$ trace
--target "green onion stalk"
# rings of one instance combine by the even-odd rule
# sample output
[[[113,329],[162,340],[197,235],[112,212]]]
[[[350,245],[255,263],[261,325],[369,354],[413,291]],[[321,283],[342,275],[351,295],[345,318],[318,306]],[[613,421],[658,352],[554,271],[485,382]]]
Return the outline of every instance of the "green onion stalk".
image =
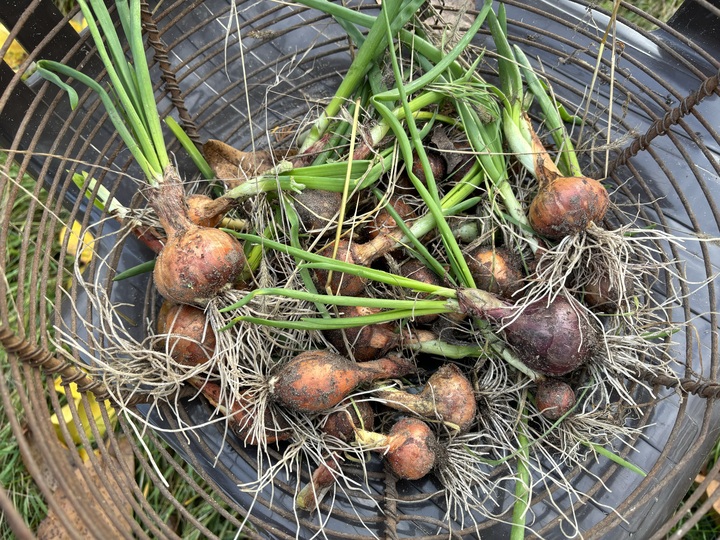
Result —
[[[178,173],[170,161],[166,148],[143,43],[140,0],[117,0],[116,6],[125,38],[129,45],[131,60],[126,57],[121,40],[103,0],[77,0],[79,4],[100,57],[107,71],[113,97],[98,83],[86,75],[60,63],[44,60],[38,61],[38,72],[49,81],[55,83],[67,92],[74,109],[78,103],[78,94],[62,77],[72,78],[92,89],[100,98],[114,126],[142,170],[149,185],[148,202],[155,211],[167,237],[165,244],[157,259],[154,270],[154,281],[159,292],[170,301],[188,304],[205,304],[233,281],[243,268],[245,261],[242,244],[234,237],[218,229],[198,226],[190,219],[182,182]]]
[[[519,48],[510,46],[507,35],[507,23],[504,8],[501,4],[497,16],[493,12],[488,17],[490,30],[497,49],[502,108],[502,123],[506,141],[520,163],[538,182],[538,192],[528,208],[529,223],[537,234],[551,240],[560,240],[566,236],[582,232],[592,224],[601,222],[609,204],[608,192],[599,181],[582,175],[573,148],[565,132],[559,113],[542,86],[524,54]],[[534,129],[527,113],[528,103],[523,90],[523,73],[531,90],[539,102],[551,129],[561,143],[561,153],[566,170],[571,176],[564,175],[549,154]]]
[[[486,337],[488,344],[514,367],[536,380],[541,375],[560,376],[577,369],[591,358],[599,338],[595,329],[588,320],[577,313],[572,303],[563,296],[559,296],[551,302],[541,301],[525,306],[521,312],[507,301],[481,289],[462,287],[447,287],[424,282],[361,265],[334,259],[253,235],[229,231],[242,240],[290,255],[306,262],[300,267],[346,274],[425,294],[426,298],[409,300],[321,294],[283,288],[258,289],[250,292],[238,302],[222,310],[229,311],[241,308],[257,296],[267,295],[282,296],[327,305],[353,306],[381,308],[381,312],[366,316],[339,318],[304,317],[296,321],[280,321],[258,317],[237,316],[227,326],[243,321],[275,327],[309,330],[329,330],[356,327],[426,315],[454,313],[480,319],[492,325],[500,325],[504,328],[498,336]]]

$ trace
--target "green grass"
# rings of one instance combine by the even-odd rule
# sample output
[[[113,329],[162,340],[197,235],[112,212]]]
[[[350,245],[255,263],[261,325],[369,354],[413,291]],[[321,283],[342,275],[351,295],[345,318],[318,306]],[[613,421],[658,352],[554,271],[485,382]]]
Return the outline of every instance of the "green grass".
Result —
[[[39,491],[23,465],[16,439],[10,426],[8,414],[4,407],[0,407],[0,470],[0,483],[8,493],[14,505],[25,518],[29,526],[34,529],[47,512],[45,503]],[[13,208],[10,223],[10,230],[7,243],[6,261],[17,261],[23,248],[20,234],[25,225],[29,209],[30,195],[19,196]],[[5,351],[0,347],[0,365],[11,389],[11,398],[14,413],[17,417],[20,407],[17,392],[12,389],[13,384]],[[9,285],[8,297],[17,298],[18,284],[18,269],[11,266],[6,269],[6,278]],[[36,181],[28,176],[18,180],[24,188],[32,192]],[[0,537],[11,538],[5,519],[0,521]],[[17,167],[12,167],[11,174],[17,177]],[[5,160],[3,154],[0,158],[0,168]],[[33,220],[33,229],[37,228],[37,220]],[[53,268],[53,275],[57,275],[57,268]]]

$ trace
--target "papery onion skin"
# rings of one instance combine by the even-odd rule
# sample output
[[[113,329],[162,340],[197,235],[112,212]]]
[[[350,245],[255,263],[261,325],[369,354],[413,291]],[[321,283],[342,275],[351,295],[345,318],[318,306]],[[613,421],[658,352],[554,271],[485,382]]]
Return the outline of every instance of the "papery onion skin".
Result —
[[[343,354],[347,354],[359,362],[363,362],[379,358],[398,344],[399,335],[395,333],[395,327],[393,323],[387,322],[349,328],[325,330],[323,333],[328,341],[339,351]],[[381,312],[381,309],[359,306],[346,306],[341,308],[340,318],[348,318],[371,315]]]
[[[477,287],[502,296],[509,299],[523,287],[525,278],[519,257],[505,247],[482,246],[472,251],[467,260],[468,266]]]
[[[333,295],[358,296],[364,291],[367,280],[358,276],[336,272],[332,272],[331,277],[329,271],[319,268],[314,270],[314,281],[319,290],[325,291],[328,285]],[[339,261],[363,265],[366,263],[358,252],[357,244],[351,243],[344,239],[339,242],[334,258]],[[327,257],[332,257],[335,250],[333,243],[323,250],[320,254]]]
[[[200,305],[204,305],[224,289],[228,288],[242,270],[246,261],[241,244],[233,237],[219,229],[205,228],[194,226],[185,230],[183,234],[174,235],[170,237],[157,259],[154,271],[154,283],[161,295],[178,303]]]
[[[332,219],[338,213],[342,200],[342,193],[322,190],[316,190],[306,189],[294,195],[295,202],[294,206],[304,230],[308,231],[313,230],[319,230],[325,228]]]
[[[389,390],[375,392],[376,396],[384,400],[386,406],[397,410],[408,411],[431,420],[437,419],[455,426],[459,432],[466,432],[474,423],[477,411],[477,405],[472,384],[457,366],[453,364],[445,364],[438,369],[428,380],[424,389],[418,394]]]
[[[543,237],[553,240],[560,240],[566,236],[585,231],[591,223],[601,223],[609,204],[609,197],[607,191],[601,183],[594,179],[586,177],[570,177],[558,176],[548,180],[546,184],[542,184],[538,193],[531,203],[528,213],[529,222],[535,231]]]
[[[204,305],[232,283],[243,268],[246,261],[241,243],[234,237],[218,229],[197,226],[190,220],[183,187],[179,177],[171,166],[165,170],[164,181],[152,190],[149,203],[155,211],[167,235],[167,241],[156,261],[154,272],[154,282],[162,297],[177,303],[184,304]]]
[[[193,306],[180,304],[171,304],[165,300],[160,311],[157,325],[159,334],[168,334],[164,344],[172,358],[182,364],[190,366],[200,365],[209,361],[213,356],[216,344],[216,335],[208,323],[207,318],[203,310]]]
[[[348,442],[353,441],[356,428],[370,430],[374,429],[374,423],[375,415],[372,405],[366,401],[356,401],[347,404],[340,410],[335,411],[328,415],[321,427],[323,432],[336,437],[343,441]]]

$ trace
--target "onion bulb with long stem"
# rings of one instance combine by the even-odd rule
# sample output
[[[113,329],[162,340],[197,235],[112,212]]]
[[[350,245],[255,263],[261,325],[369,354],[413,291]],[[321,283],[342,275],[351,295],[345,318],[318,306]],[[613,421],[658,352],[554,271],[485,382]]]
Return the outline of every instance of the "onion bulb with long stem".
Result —
[[[430,420],[439,420],[452,429],[461,432],[467,431],[473,424],[477,411],[477,407],[472,384],[455,364],[445,364],[431,375],[422,391],[416,394],[389,388],[378,390],[374,394],[377,398],[382,399],[385,406],[395,409],[412,413]]]
[[[275,402],[294,411],[305,413],[313,413],[325,411],[335,406],[352,393],[359,385],[379,380],[401,377],[415,371],[414,363],[397,356],[383,358],[368,362],[358,363],[327,350],[313,350],[300,353],[270,376],[268,383],[270,394]]]

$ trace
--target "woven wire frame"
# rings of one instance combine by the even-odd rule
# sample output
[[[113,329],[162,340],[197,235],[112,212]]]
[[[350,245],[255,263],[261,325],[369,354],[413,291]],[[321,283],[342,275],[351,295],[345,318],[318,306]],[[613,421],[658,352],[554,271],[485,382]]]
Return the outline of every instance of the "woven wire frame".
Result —
[[[93,94],[82,90],[77,111],[69,111],[64,94],[38,80],[21,81],[21,76],[57,36],[67,32],[67,19],[54,26],[31,52],[17,75],[6,74],[0,109],[9,115],[23,96],[29,101],[6,141],[10,159],[40,180],[34,195],[41,200],[41,187],[47,192],[44,205],[31,200],[28,222],[39,216],[40,227],[22,232],[8,230],[8,213],[0,211],[0,253],[10,234],[22,234],[26,250],[20,258],[18,281],[29,280],[29,287],[0,300],[0,339],[10,355],[11,379],[0,378],[0,392],[24,454],[31,454],[21,420],[31,429],[41,456],[27,461],[50,507],[62,512],[52,499],[53,488],[40,469],[42,461],[51,467],[53,479],[68,495],[89,535],[100,538],[114,532],[107,522],[85,509],[82,492],[74,492],[78,474],[90,481],[78,449],[70,448],[70,461],[52,459],[56,435],[47,418],[62,408],[51,375],[61,371],[66,382],[83,375],[53,356],[48,334],[34,329],[66,325],[74,332],[83,332],[79,320],[62,309],[71,299],[89,321],[93,315],[72,275],[50,280],[55,259],[65,260],[67,244],[51,249],[63,219],[80,221],[85,228],[100,217],[75,193],[69,179],[74,172],[87,171],[127,205],[143,204],[123,175],[140,176]],[[238,66],[244,60],[255,134],[262,145],[280,144],[301,118],[332,93],[347,62],[347,40],[325,15],[277,4],[237,4],[244,49],[226,48],[224,27],[235,17],[226,1],[177,1],[144,8],[161,115],[176,115],[196,142],[215,137],[242,148],[249,144],[246,96]],[[651,33],[626,25],[627,45],[614,61],[612,139],[628,135],[627,143],[611,153],[609,180],[619,199],[633,204],[641,222],[657,222],[664,228],[719,236],[720,216],[712,193],[720,173],[716,152],[720,142],[704,103],[677,114],[689,92],[706,84],[720,66],[714,56],[668,26],[653,20],[661,32]],[[617,511],[608,514],[587,500],[576,501],[573,511],[583,519],[585,538],[599,538],[618,531],[665,534],[679,519],[661,499],[678,501],[715,440],[718,346],[715,282],[711,281],[701,292],[690,296],[672,316],[688,321],[698,313],[711,313],[697,322],[697,331],[681,334],[685,369],[683,387],[660,392],[660,400],[649,402],[638,422],[649,430],[632,443],[649,468],[647,478],[632,478],[618,465],[603,466],[584,493]],[[569,111],[583,103],[606,19],[600,12],[594,22],[585,3],[507,2],[510,35],[533,59],[540,55],[549,82]],[[295,538],[296,515],[262,495],[249,516],[237,499],[238,469],[221,460],[211,467],[218,450],[210,440],[192,440],[149,432],[146,439],[187,482],[196,484],[185,468],[188,461],[206,484],[197,486],[198,495],[238,529],[248,519],[245,536]],[[389,537],[448,538],[447,526],[432,513],[416,509],[432,482],[417,486],[398,486],[380,468],[370,473],[379,489],[374,498],[386,512],[361,516],[338,507],[323,534],[333,538],[366,537],[372,532]],[[121,417],[117,433],[110,433],[98,456],[88,450],[93,469],[104,478],[109,493],[93,492],[100,509],[124,502],[134,509],[125,536],[178,536],[148,502],[127,468],[104,469],[99,461],[118,449],[119,434],[137,435]],[[153,314],[155,296],[149,281],[141,278],[128,283],[120,294],[107,278],[102,283],[123,302],[146,307],[129,312],[139,334]],[[717,246],[700,242],[692,244],[692,260],[669,245],[665,257],[686,262],[676,268],[701,282],[716,274]],[[182,516],[208,538],[214,536],[168,491],[140,445],[134,445],[135,461]],[[102,79],[103,73],[85,36],[62,50],[62,58]],[[651,47],[689,81],[687,89],[647,61],[636,43]],[[110,264],[131,266],[150,255],[131,245],[115,251]],[[607,103],[612,64],[608,54],[600,65],[598,108]],[[229,440],[227,452],[251,474],[255,452]],[[661,125],[668,114],[672,127],[645,147],[638,126]],[[540,515],[534,531],[545,537],[562,536],[552,513]],[[44,3],[31,1],[11,30],[18,36]],[[0,189],[10,208],[23,195],[3,174]],[[605,165],[605,153],[586,154],[588,170],[600,174]],[[189,404],[181,419],[190,424],[207,409]],[[310,534],[319,530],[318,520],[306,515],[298,524]],[[278,481],[275,489],[292,500],[295,483]],[[599,114],[591,135],[602,134],[608,119]],[[568,470],[566,476],[586,484],[589,478],[580,470]],[[534,505],[563,495],[552,491],[536,495]],[[495,524],[479,524],[480,534],[498,535]],[[18,410],[8,400],[11,387],[19,390]],[[83,387],[103,397],[103,390],[90,380]],[[452,535],[474,537],[477,529],[453,530]],[[89,276],[100,270],[95,257],[86,270]],[[100,224],[92,233],[100,237],[111,224]],[[172,413],[160,410],[159,415],[172,427]],[[632,462],[636,454],[626,449],[621,455]],[[668,162],[669,154],[682,162],[682,168]],[[619,213],[608,219],[623,223],[626,217]],[[78,526],[65,519],[66,529],[78,531]],[[619,486],[612,495],[605,490],[615,482]],[[168,149],[182,155],[174,140]],[[21,95],[26,83],[35,93]],[[94,446],[85,436],[83,446],[89,450]],[[16,516],[2,497],[3,509]],[[126,479],[121,490],[113,478]],[[90,409],[85,394],[80,406]]]

